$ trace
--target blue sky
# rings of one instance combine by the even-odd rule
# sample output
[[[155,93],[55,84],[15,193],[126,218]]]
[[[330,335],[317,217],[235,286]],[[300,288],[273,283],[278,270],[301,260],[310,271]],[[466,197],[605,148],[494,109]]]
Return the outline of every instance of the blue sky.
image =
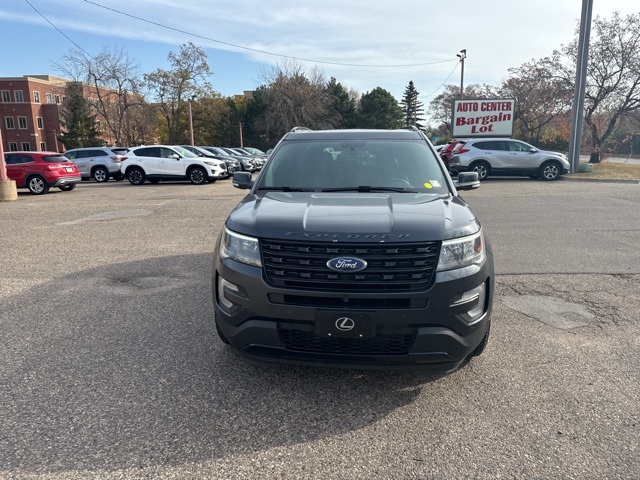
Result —
[[[442,90],[442,84],[460,85],[460,67],[456,54],[463,48],[467,50],[464,84],[481,83],[497,85],[508,76],[508,69],[551,54],[553,50],[571,41],[581,13],[582,0],[539,0],[532,2],[517,0],[459,0],[455,2],[367,0],[327,0],[312,2],[290,0],[1,0],[0,5],[0,30],[3,40],[0,56],[0,77],[34,74],[61,75],[52,67],[73,45],[64,35],[93,55],[107,48],[123,48],[145,73],[168,66],[167,53],[179,50],[179,45],[191,41],[205,49],[213,75],[209,79],[215,90],[227,97],[262,85],[265,74],[286,57],[297,57],[306,70],[318,67],[327,78],[333,76],[346,87],[363,94],[379,86],[388,90],[399,100],[408,82],[412,79],[425,105]],[[594,0],[593,15],[609,18],[615,10],[623,14],[640,13],[638,0]],[[196,35],[177,32],[148,22],[153,22]],[[64,33],[58,32],[47,20]]]

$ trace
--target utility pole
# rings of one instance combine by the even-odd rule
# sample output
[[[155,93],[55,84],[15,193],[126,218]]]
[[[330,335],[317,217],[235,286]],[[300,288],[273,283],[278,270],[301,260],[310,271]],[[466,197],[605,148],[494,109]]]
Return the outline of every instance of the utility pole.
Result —
[[[572,172],[577,173],[579,164],[582,138],[582,124],[584,109],[584,101],[586,90],[586,83],[588,60],[588,56],[593,0],[583,0],[579,37],[575,83],[575,88],[572,109],[570,138],[568,155]]]
[[[466,53],[467,51],[466,49],[462,49],[458,55],[456,56],[460,58],[461,67],[461,71],[460,92],[460,99],[464,99],[464,92],[463,88],[464,82],[464,61],[466,57]]]

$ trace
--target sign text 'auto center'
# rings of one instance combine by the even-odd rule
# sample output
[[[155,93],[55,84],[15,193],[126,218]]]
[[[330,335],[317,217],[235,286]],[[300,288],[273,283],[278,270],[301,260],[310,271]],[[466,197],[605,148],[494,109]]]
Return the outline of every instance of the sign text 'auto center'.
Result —
[[[454,100],[452,120],[453,131],[451,135],[455,138],[487,136],[511,136],[513,129],[513,122],[515,106],[515,99],[473,99],[469,100]]]

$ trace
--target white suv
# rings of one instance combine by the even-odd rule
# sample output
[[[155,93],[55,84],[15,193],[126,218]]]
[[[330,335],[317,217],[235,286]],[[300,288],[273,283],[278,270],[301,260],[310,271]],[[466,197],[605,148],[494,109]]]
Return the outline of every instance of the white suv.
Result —
[[[199,157],[195,154],[181,147],[160,145],[144,146],[131,148],[127,154],[127,160],[122,162],[121,168],[122,172],[132,185],[139,185],[148,180],[152,183],[157,183],[161,180],[188,180],[194,184],[214,183],[218,178],[227,177],[226,165],[221,161]]]

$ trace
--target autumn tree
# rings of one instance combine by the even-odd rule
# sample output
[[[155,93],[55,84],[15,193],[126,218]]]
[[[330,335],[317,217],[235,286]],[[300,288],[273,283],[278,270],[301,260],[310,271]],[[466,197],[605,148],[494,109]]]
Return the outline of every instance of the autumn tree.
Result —
[[[158,69],[151,73],[144,75],[147,88],[158,106],[161,117],[164,124],[163,141],[169,144],[189,143],[189,135],[188,101],[207,94],[211,91],[211,86],[207,80],[211,72],[204,50],[190,42],[180,46],[180,50],[177,54],[173,52],[168,53],[168,59],[171,69]]]
[[[435,97],[429,104],[429,113],[432,119],[435,123],[441,125],[438,129],[443,135],[450,136],[452,131],[452,112],[454,101],[460,97],[460,88],[453,85],[447,85],[442,93]],[[471,84],[465,87],[464,99],[469,99],[473,98],[480,99],[496,98],[498,95],[496,88],[488,85]]]
[[[615,145],[607,145],[613,134],[624,120],[635,115],[640,107],[640,14],[630,14],[623,17],[618,13],[614,13],[610,20],[598,17],[593,22],[591,33],[587,71],[587,83],[585,96],[584,121],[588,130],[588,140],[593,151],[603,148],[615,148]],[[563,47],[554,54],[556,69],[556,75],[563,79],[572,91],[574,86],[578,45],[578,29],[576,29],[576,38],[568,45]]]
[[[509,77],[503,83],[498,94],[502,98],[515,98],[514,127],[514,136],[521,139],[537,144],[541,143],[545,130],[556,130],[556,119],[560,116],[570,112],[573,92],[568,89],[566,83],[555,75],[553,61],[548,58],[538,60],[533,60],[515,68],[509,69]],[[568,138],[564,139],[568,142]]]

